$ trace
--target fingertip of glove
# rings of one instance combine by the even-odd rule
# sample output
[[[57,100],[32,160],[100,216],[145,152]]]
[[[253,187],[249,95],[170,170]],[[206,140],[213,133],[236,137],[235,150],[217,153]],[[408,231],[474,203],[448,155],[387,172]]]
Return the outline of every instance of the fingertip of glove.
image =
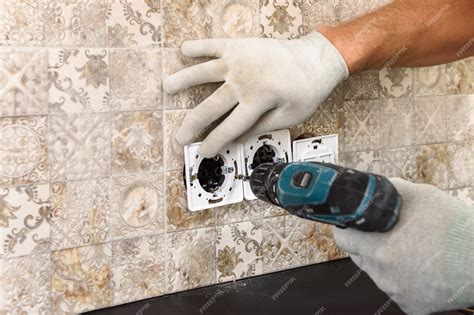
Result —
[[[204,141],[198,149],[198,154],[204,157],[205,158],[211,158],[215,156],[220,151],[215,148],[214,146],[214,149],[211,145],[206,143]]]
[[[193,138],[190,134],[189,130],[185,127],[187,126],[181,126],[178,130],[175,136],[175,140],[181,145],[184,145],[190,144]]]
[[[178,92],[177,86],[175,81],[172,75],[164,79],[162,84],[163,88],[164,91],[169,94],[173,94],[177,92]]]

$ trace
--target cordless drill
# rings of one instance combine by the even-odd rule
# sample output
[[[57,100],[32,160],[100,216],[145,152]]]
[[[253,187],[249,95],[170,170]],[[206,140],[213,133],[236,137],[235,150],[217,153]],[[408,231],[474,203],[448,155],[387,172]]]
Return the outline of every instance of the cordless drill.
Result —
[[[397,223],[402,203],[402,199],[396,189],[385,177],[370,173],[365,173],[327,163],[313,162],[296,162],[292,163],[264,163],[257,166],[253,171],[250,178],[250,185],[253,192],[258,198],[283,208],[292,214],[308,219],[334,225],[343,228],[349,227],[371,232],[385,232],[389,230]]]

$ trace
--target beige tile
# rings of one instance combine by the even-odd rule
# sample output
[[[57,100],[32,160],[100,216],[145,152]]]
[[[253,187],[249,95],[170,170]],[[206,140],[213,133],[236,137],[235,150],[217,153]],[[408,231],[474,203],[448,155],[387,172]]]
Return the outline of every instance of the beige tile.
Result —
[[[18,49],[5,49],[0,52],[0,116],[42,115],[48,113],[48,90],[49,86],[48,71],[48,54],[46,50]]]
[[[380,108],[380,102],[375,100],[371,101],[356,101],[344,102],[344,122],[340,140],[343,144],[344,152],[359,151],[378,149],[380,146],[381,136],[379,128],[380,122],[379,116]]]
[[[447,189],[448,185],[448,172],[447,167],[448,159],[447,148],[446,144],[442,144],[438,145],[432,145],[416,147],[415,155],[416,166],[417,172],[416,181],[434,185],[441,189]]]
[[[367,71],[350,76],[344,83],[344,99],[347,100],[354,101],[358,100],[375,99],[379,97],[379,76],[378,71]]]
[[[380,148],[393,148],[410,146],[414,144],[415,138],[414,113],[414,106],[412,98],[401,98],[397,99],[391,99],[380,102],[379,120],[380,120],[378,131],[379,130],[380,135]]]
[[[101,179],[61,182],[54,183],[53,202],[54,202],[55,216],[53,220],[51,235],[53,250],[96,244],[105,242],[110,239],[109,223],[110,223],[110,178]]]
[[[470,94],[474,93],[474,58],[468,58],[462,60],[451,63],[446,65],[446,76],[448,93],[453,94]]]
[[[49,178],[48,145],[47,140],[48,122],[46,116],[26,116],[22,117],[18,117],[0,118],[0,157],[0,185],[22,184],[26,184],[44,181]]]
[[[184,151],[183,146],[178,143],[175,138],[178,130],[182,122],[186,115],[190,111],[178,111],[164,111],[164,130],[165,152],[165,170],[171,170],[175,169],[182,170],[184,166]]]
[[[157,296],[165,293],[165,238],[164,234],[156,235],[130,239],[114,242],[112,246],[112,289],[113,293],[112,304],[119,304]]]
[[[144,174],[118,177],[112,177],[112,218],[111,224],[112,234],[114,239],[136,236],[141,236],[147,234],[154,234],[164,232],[164,200],[163,173],[152,174],[148,173]]]
[[[194,212],[189,211],[187,207],[186,190],[184,186],[183,174],[182,170],[178,171],[170,171],[166,173],[166,187],[167,191],[166,210],[166,231],[168,232],[192,229],[194,228],[211,226],[215,224],[215,217],[216,209],[210,209]]]
[[[164,0],[162,4],[163,6],[163,42],[165,47],[180,47],[183,41],[187,40],[209,38],[212,34],[212,16],[215,9],[216,0],[186,1]]]
[[[415,95],[420,96],[445,95],[447,91],[446,72],[446,65],[438,65],[440,66],[424,67],[415,69],[415,80],[414,78]]]
[[[340,0],[341,9],[341,20],[344,21],[350,20],[354,18],[368,13],[386,4],[392,2],[392,0]]]
[[[60,115],[50,116],[49,133],[49,155],[51,167],[51,177],[53,180],[64,179],[73,180],[78,179],[103,177],[110,174],[110,118],[109,114],[72,114],[70,115]]]
[[[320,26],[327,25],[334,25],[338,23],[340,19],[340,0],[313,1],[311,0],[303,0],[302,7],[302,11],[303,17],[302,19],[303,31],[305,34],[316,31]]]
[[[305,264],[307,255],[306,246],[305,224],[304,220],[291,215],[287,215],[274,218],[264,219],[263,224],[264,228],[263,233],[263,269],[265,273],[272,272],[297,267]]]
[[[381,96],[387,98],[396,98],[412,96],[413,95],[414,79],[414,70],[410,68],[385,68],[379,71],[379,81],[381,92]]]
[[[212,35],[216,38],[223,38],[227,37],[231,38],[258,37],[260,32],[259,13],[259,2],[250,0],[237,1],[233,0],[215,0],[215,9],[212,20],[213,24],[212,29]]]
[[[446,97],[440,96],[436,96],[434,97],[419,97],[415,98],[414,112],[415,142],[417,144],[429,144],[447,142],[447,122]]]
[[[303,19],[302,2],[298,1],[274,0],[276,1],[265,0],[260,2],[260,22],[263,33],[262,34],[263,37],[282,39],[294,39],[304,35],[303,28]]]
[[[52,252],[52,262],[53,268],[51,282],[51,292],[52,314],[78,313],[111,305],[111,244],[105,244],[75,248]]]
[[[204,228],[187,231],[167,234],[167,278],[168,290],[173,292],[177,291],[186,290],[197,287],[208,285],[216,282],[216,232],[215,228]]]
[[[186,89],[176,94],[172,94],[164,93],[163,98],[164,109],[192,109],[213,93],[220,84],[211,83],[196,86]],[[177,49],[164,49],[163,54],[163,78],[164,78],[180,70],[199,63],[208,61],[210,58],[190,58],[185,56]]]
[[[34,255],[8,259],[0,259],[0,314],[50,314],[50,290],[51,265],[50,252],[42,254],[32,254]]]
[[[115,174],[121,174],[150,171],[161,171],[163,168],[163,137],[162,116],[161,112],[124,112],[112,114],[112,172]]]
[[[262,274],[263,270],[262,245],[262,220],[257,221],[250,221],[230,224],[217,227],[217,236],[216,247],[217,263],[216,276],[218,282],[224,282]]]
[[[216,224],[218,225],[236,222],[243,221],[248,221],[258,219],[263,217],[265,211],[262,211],[261,204],[256,200],[249,201],[245,200],[244,201],[237,203],[225,206],[219,207],[215,209],[216,219]]]
[[[110,52],[110,93],[109,106],[111,111],[122,110],[131,110],[158,109],[162,108],[161,99],[161,50],[136,50],[112,49]]]
[[[446,97],[447,122],[448,136],[448,142],[457,141],[474,140],[474,95],[464,95],[462,96],[450,96]]]
[[[110,12],[107,16],[106,27],[107,25],[107,43],[109,47],[159,47],[161,43],[161,6],[160,1],[156,0],[146,1],[120,0],[108,0]]]
[[[402,148],[383,150],[380,151],[380,173],[387,177],[400,177],[407,180],[412,181],[416,179],[417,171],[417,166],[415,156],[415,147],[405,147],[407,148]]]
[[[107,49],[101,48],[88,49],[51,49],[49,53],[49,74],[52,82],[49,91],[49,105],[50,113],[54,114],[96,112],[101,112],[108,111],[109,87],[109,73],[110,69],[109,62],[109,54]]]
[[[472,207],[474,207],[474,187],[466,187],[468,188],[464,188],[452,190],[448,191],[451,195],[463,201],[467,204]]]
[[[373,173],[380,174],[382,170],[381,167],[382,159],[380,151],[362,151],[360,152],[350,152],[344,153],[339,156],[339,164],[345,167],[352,168],[364,172],[369,172]]]
[[[14,187],[0,187],[0,204],[2,204],[2,211],[0,217],[0,242],[2,246],[0,253],[0,257],[14,257],[27,255],[37,253],[48,252],[50,248],[50,212],[51,208],[50,195],[50,188],[48,184],[42,184],[38,185],[25,185]]]
[[[338,247],[334,239],[332,231],[333,227],[329,225],[316,222],[308,221],[306,223],[307,253],[307,263],[312,264],[334,260],[342,258],[347,257],[347,254]]]
[[[448,174],[449,188],[451,189],[467,187],[472,186],[474,182],[474,158],[473,160],[474,152],[474,141],[465,141],[467,142],[453,143],[448,143],[447,148],[447,156],[448,154],[447,162]]]

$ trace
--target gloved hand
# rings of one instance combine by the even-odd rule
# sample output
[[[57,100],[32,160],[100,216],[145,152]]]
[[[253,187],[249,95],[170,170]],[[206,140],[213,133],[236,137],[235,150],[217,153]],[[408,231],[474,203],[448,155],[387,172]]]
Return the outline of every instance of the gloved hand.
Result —
[[[425,314],[430,312],[457,309],[474,305],[474,210],[461,201],[432,186],[424,184],[415,184],[399,179],[392,179],[393,183],[402,197],[403,203],[398,224],[388,233],[366,233],[351,229],[334,228],[333,232],[338,245],[349,254],[354,263],[367,273],[382,291],[386,292],[404,311],[410,314]]]
[[[223,146],[246,133],[241,141],[250,136],[295,125],[306,120],[327,97],[340,82],[348,77],[348,71],[345,61],[336,48],[321,33],[315,33],[296,40],[281,40],[257,38],[237,39],[209,39],[184,42],[181,48],[184,55],[192,57],[214,56],[219,58],[178,71],[163,81],[164,90],[169,93],[175,93],[192,86],[205,83],[226,81],[216,91],[188,114],[177,133],[176,140],[183,145],[192,142],[201,130],[237,105],[229,116],[207,136],[199,150],[204,157],[214,157]]]

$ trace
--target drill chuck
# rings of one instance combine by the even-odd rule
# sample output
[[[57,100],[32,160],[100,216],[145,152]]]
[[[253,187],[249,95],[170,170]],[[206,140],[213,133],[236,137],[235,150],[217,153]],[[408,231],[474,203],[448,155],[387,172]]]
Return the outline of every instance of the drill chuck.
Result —
[[[396,189],[385,177],[370,173],[365,173],[331,164],[315,162],[297,162],[295,163],[263,163],[256,167],[250,177],[250,185],[254,194],[260,199],[285,209],[292,214],[311,220],[335,225],[343,228],[352,227],[364,231],[371,231],[384,232],[390,230],[398,221],[402,200]]]

